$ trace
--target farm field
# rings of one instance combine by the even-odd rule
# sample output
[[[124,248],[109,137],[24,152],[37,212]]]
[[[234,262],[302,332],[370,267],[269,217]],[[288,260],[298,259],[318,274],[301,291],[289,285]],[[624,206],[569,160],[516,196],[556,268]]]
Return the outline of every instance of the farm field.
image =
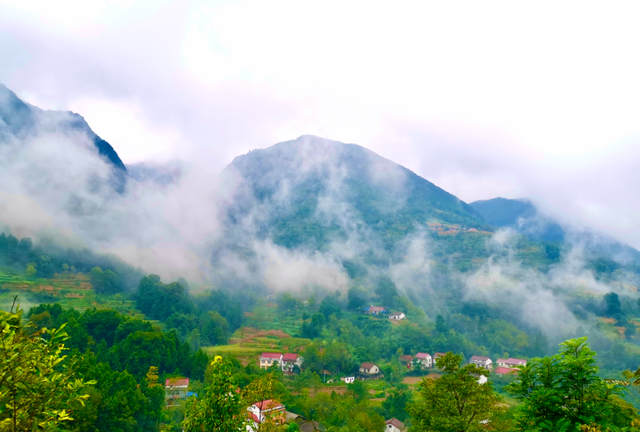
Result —
[[[135,309],[135,301],[120,295],[100,295],[95,293],[92,286],[88,275],[79,273],[75,274],[70,273],[56,274],[51,278],[46,279],[38,278],[31,278],[26,275],[3,268],[0,272],[0,307],[5,309],[13,303],[14,297],[18,296],[17,303],[25,310],[33,306],[45,303],[59,303],[64,307],[68,307],[83,311],[89,308],[106,309],[112,309],[136,318],[145,319],[145,315]]]
[[[263,330],[251,327],[240,327],[231,337],[228,345],[224,345],[203,347],[203,350],[210,355],[219,355],[223,354],[232,355],[237,358],[245,365],[252,361],[257,361],[262,352],[299,352],[307,345],[311,343],[310,339],[295,338],[283,331],[274,329],[270,330]]]

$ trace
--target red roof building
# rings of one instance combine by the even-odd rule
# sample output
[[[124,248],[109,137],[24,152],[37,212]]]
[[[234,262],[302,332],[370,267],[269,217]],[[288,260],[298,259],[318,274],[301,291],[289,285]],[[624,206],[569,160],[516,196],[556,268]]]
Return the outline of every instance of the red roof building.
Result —
[[[518,369],[503,367],[499,367],[495,369],[494,373],[497,375],[507,375],[514,374],[518,372]]]
[[[282,354],[278,353],[270,353],[266,352],[261,355],[261,358],[265,358],[274,359],[280,360],[283,356]]]
[[[404,423],[395,418],[394,418],[387,420],[385,423],[385,431],[394,432],[402,432],[406,431]]]
[[[189,378],[168,378],[165,383],[165,387],[170,388],[187,388],[189,384]]]
[[[282,359],[283,362],[294,362],[298,359],[299,355],[294,353],[285,353]]]

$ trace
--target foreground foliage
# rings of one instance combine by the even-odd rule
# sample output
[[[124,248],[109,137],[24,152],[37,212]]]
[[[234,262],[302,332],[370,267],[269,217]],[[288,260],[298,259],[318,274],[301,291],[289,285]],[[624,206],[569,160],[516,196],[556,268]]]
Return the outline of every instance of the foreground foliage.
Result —
[[[23,323],[21,310],[15,313],[0,311],[0,429],[4,431],[31,431],[36,430],[53,431],[61,423],[73,420],[73,406],[83,405],[89,397],[84,387],[95,382],[86,382],[76,374],[76,363],[67,361],[64,342],[70,338],[64,331],[64,325],[57,329],[42,328],[37,330],[29,323]]]
[[[499,406],[500,398],[494,391],[491,382],[480,383],[479,377],[487,375],[487,370],[474,364],[468,364],[461,366],[462,356],[449,353],[437,359],[435,364],[445,373],[438,379],[426,378],[421,382],[419,392],[421,400],[411,405],[410,412],[414,419],[413,431],[438,432],[468,432],[483,431],[487,429],[487,425],[495,421],[504,410]]]
[[[622,388],[615,383],[608,383],[597,376],[598,368],[594,357],[596,353],[589,348],[586,337],[562,342],[560,353],[551,357],[533,359],[521,368],[516,378],[505,390],[522,402],[517,408],[517,431],[549,432],[576,431],[581,425],[585,431],[591,426],[614,431],[630,427],[637,414],[635,409],[621,398]]]

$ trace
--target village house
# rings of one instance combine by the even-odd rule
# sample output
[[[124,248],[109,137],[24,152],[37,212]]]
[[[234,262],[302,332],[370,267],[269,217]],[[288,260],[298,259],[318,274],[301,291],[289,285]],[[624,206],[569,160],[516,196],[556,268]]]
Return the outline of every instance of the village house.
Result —
[[[359,371],[358,375],[361,380],[376,379],[380,376],[380,370],[378,366],[373,363],[365,362],[360,365]]]
[[[413,356],[407,355],[401,355],[399,359],[402,364],[407,366],[410,369],[412,367],[413,363]]]
[[[261,355],[259,362],[259,367],[262,369],[267,369],[275,364],[277,365],[281,364],[283,356],[281,353],[272,353],[266,352]]]
[[[347,384],[350,384],[354,382],[355,380],[355,376],[351,376],[349,377],[342,377],[339,379]]]
[[[276,424],[286,423],[285,406],[276,400],[269,399],[258,402],[248,407],[249,415],[254,424],[254,425],[247,428],[248,431],[254,431],[258,429],[257,424],[260,424],[264,422],[268,419],[274,419]]]
[[[385,421],[385,431],[392,432],[404,432],[407,430],[405,426],[402,422],[395,418],[393,418]]]
[[[395,312],[391,314],[390,314],[388,318],[391,320],[403,320],[407,318],[403,312]]]
[[[168,378],[165,383],[165,403],[167,407],[178,406],[182,401],[187,399],[188,395],[187,395],[189,384],[189,378]]]
[[[419,364],[423,368],[428,368],[432,367],[433,363],[432,362],[432,357],[427,353],[417,353],[413,361],[414,365]]]
[[[517,366],[522,366],[526,365],[527,361],[523,359],[509,358],[507,359],[498,359],[496,363],[497,363],[497,366],[502,367],[509,368],[513,368]]]
[[[433,367],[437,367],[436,364],[437,359],[441,358],[439,357],[443,357],[447,354],[446,353],[436,352],[433,357]]]
[[[374,315],[376,315],[386,313],[386,311],[384,307],[380,307],[371,305],[370,307],[365,309],[365,314]]]
[[[493,362],[492,361],[489,357],[481,356],[474,356],[476,355],[472,356],[469,362],[476,365],[486,369],[488,370],[492,370],[493,366]]]
[[[281,367],[282,365],[282,371],[286,374],[293,374],[294,366],[298,366],[300,369],[304,359],[304,358],[298,354],[292,353],[286,353],[282,358]]]
[[[511,368],[505,367],[498,367],[494,370],[494,374],[501,376],[514,374],[518,372],[518,369]]]

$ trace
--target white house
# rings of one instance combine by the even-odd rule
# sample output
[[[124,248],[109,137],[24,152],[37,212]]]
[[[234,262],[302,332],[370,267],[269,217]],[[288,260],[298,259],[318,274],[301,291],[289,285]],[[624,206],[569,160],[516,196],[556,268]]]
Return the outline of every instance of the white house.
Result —
[[[513,368],[517,366],[523,366],[527,364],[527,361],[523,359],[509,358],[507,359],[498,359],[496,363],[500,367]]]
[[[489,357],[481,356],[475,356],[475,355],[471,357],[470,362],[471,363],[475,364],[488,370],[492,370],[493,366],[493,362],[492,361]]]
[[[403,312],[395,312],[389,315],[389,317],[390,320],[403,320],[407,318]]]
[[[404,432],[408,429],[405,428],[405,424],[395,418],[393,418],[388,420],[385,423],[385,431],[392,432]]]
[[[425,368],[429,368],[433,366],[433,361],[431,355],[427,353],[417,353],[413,360],[414,365],[415,364],[420,364],[421,367]]]
[[[274,364],[278,365],[281,364],[283,356],[281,353],[270,353],[266,352],[261,355],[259,362],[259,366],[263,369],[267,369]]]
[[[359,375],[361,379],[373,379],[378,378],[380,374],[380,370],[378,366],[373,363],[364,362],[360,366],[359,371]]]
[[[281,424],[286,422],[285,410],[285,406],[277,401],[269,399],[257,402],[247,408],[250,418],[252,424],[247,426],[247,432],[254,432],[259,429],[257,425],[264,422],[267,418],[274,419],[276,424]]]
[[[346,383],[346,384],[350,384],[354,382],[355,380],[355,376],[349,376],[351,377],[346,377],[340,378],[341,380],[342,381]]]
[[[165,383],[165,402],[168,407],[180,405],[181,401],[187,399],[187,393],[189,385],[189,378],[168,378]]]
[[[303,356],[293,353],[288,353],[283,355],[281,362],[282,369],[285,374],[293,374],[293,369],[296,365],[300,368],[304,360]]]

